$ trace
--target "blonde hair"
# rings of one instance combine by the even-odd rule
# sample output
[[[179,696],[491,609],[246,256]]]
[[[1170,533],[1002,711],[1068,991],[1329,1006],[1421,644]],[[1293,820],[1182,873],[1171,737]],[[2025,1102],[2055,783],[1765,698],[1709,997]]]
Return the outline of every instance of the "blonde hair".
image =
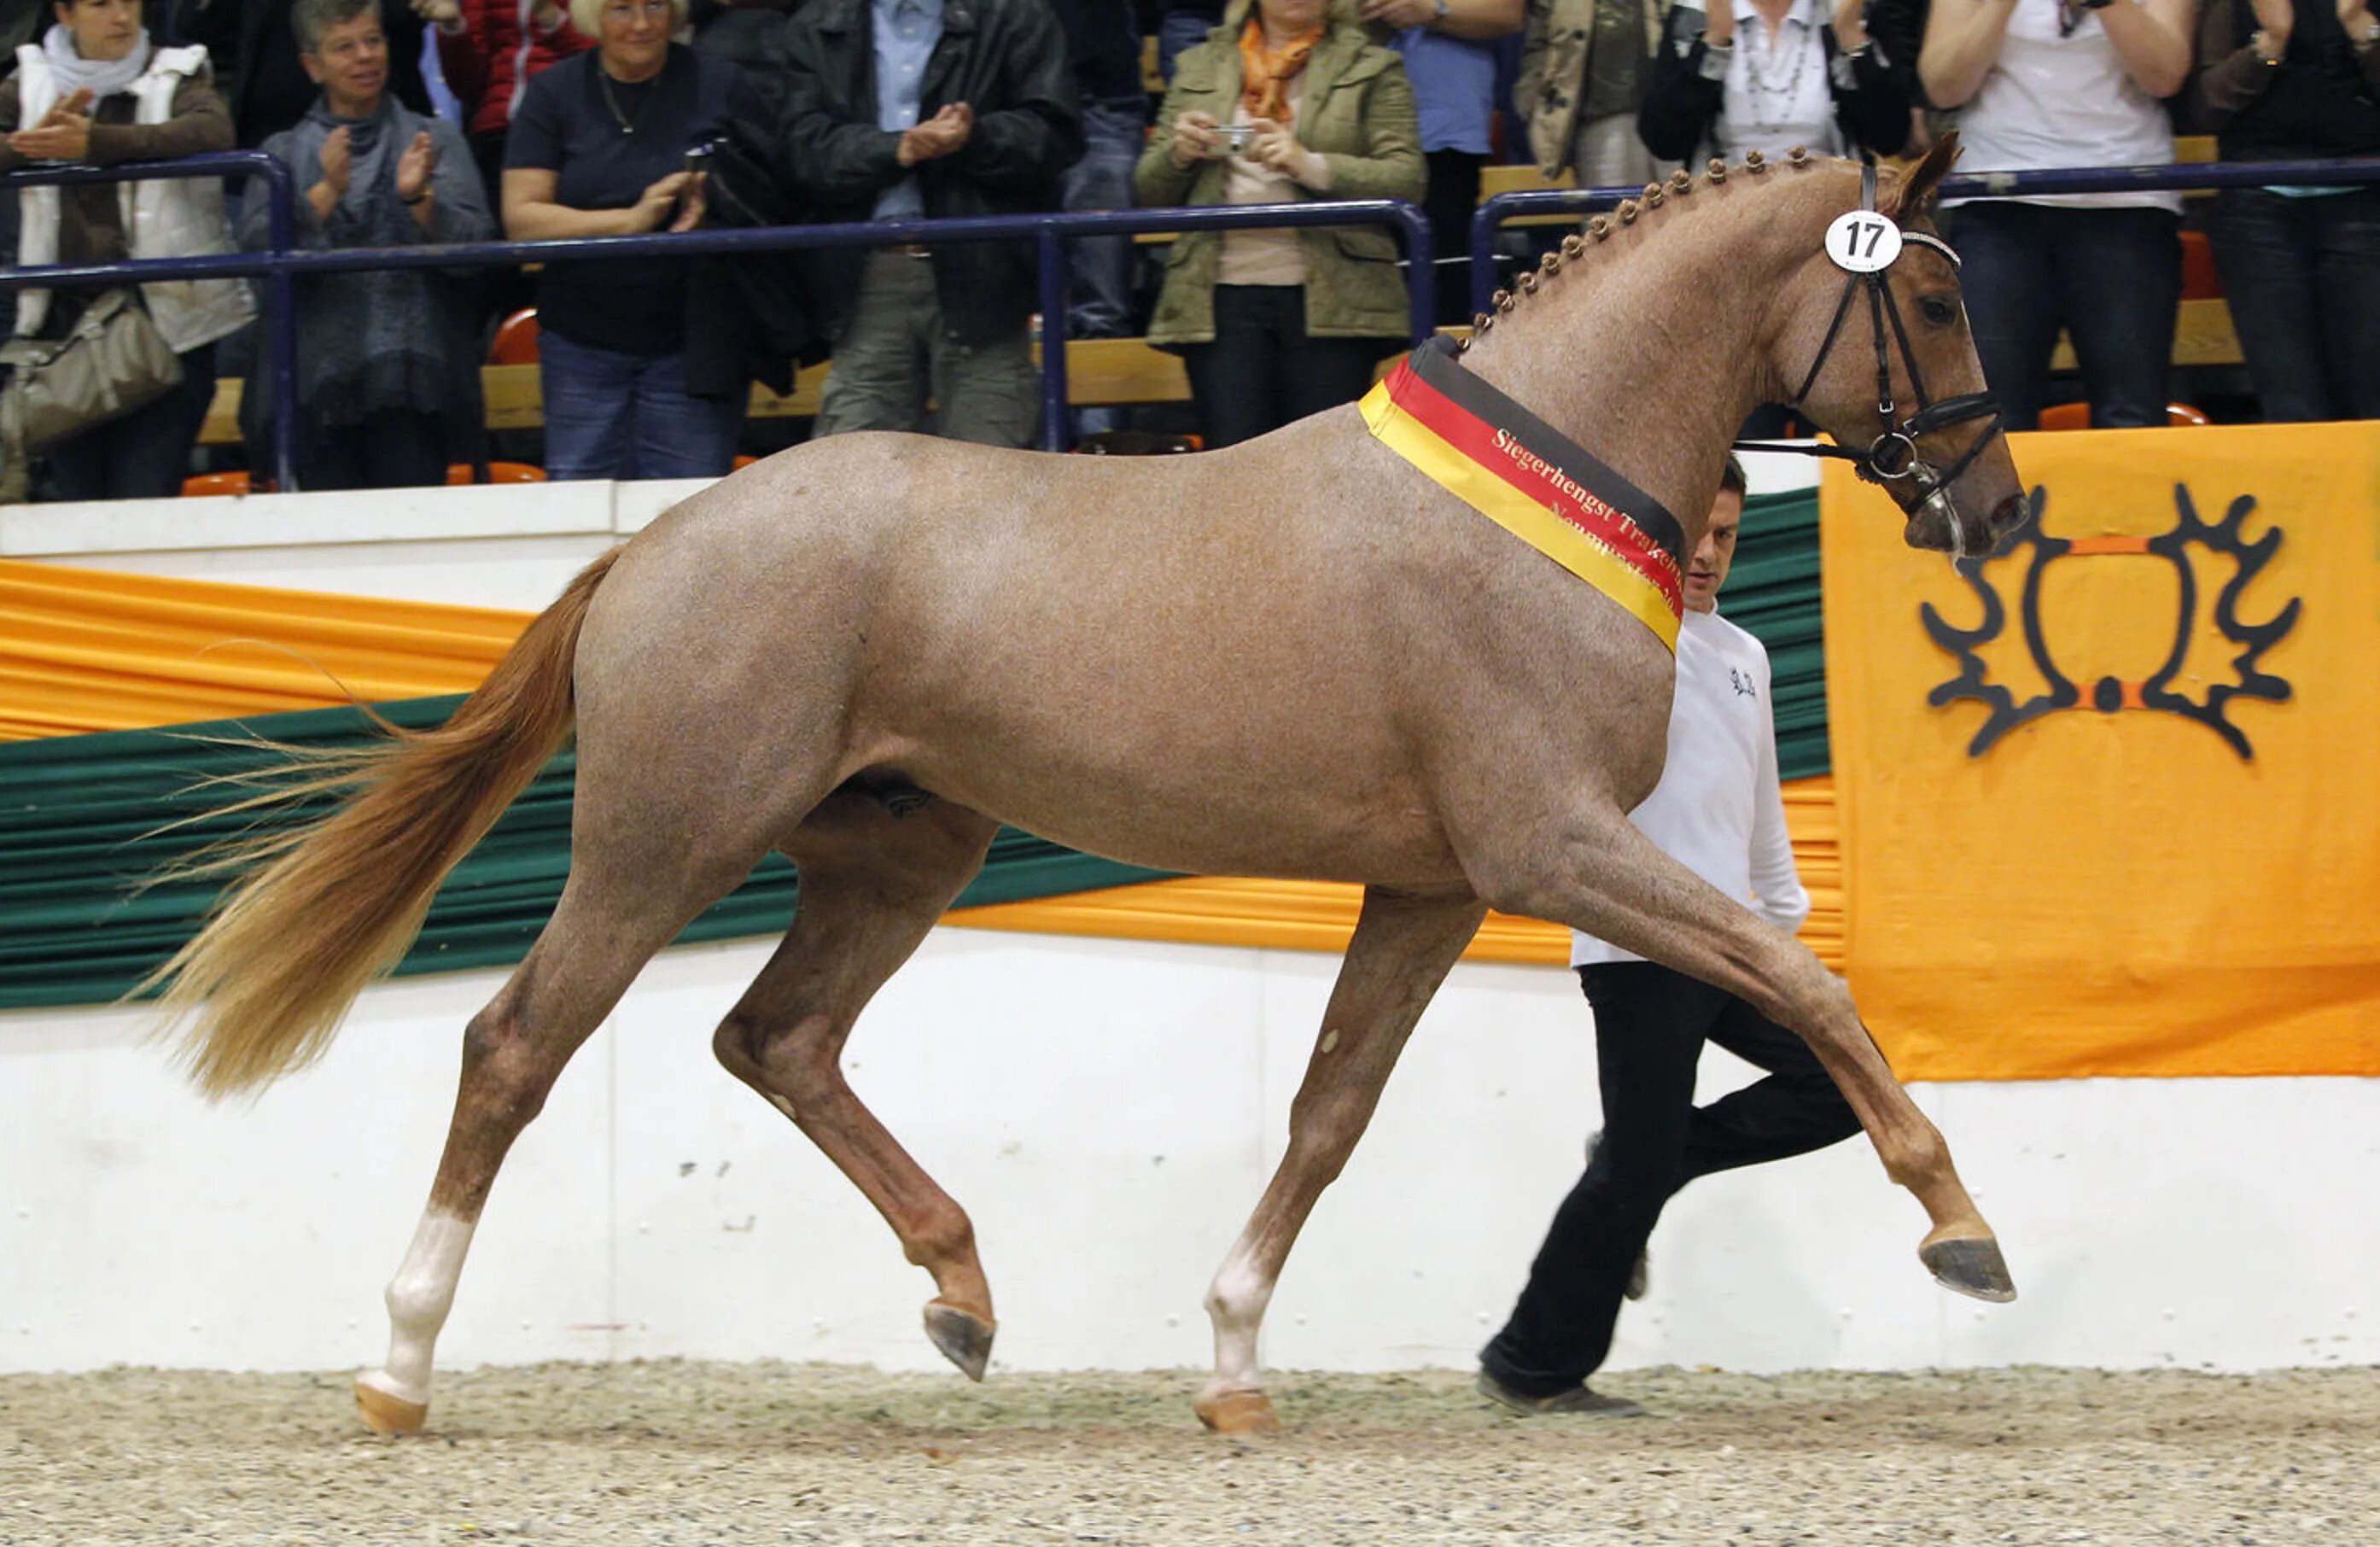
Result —
[[[569,0],[568,12],[572,25],[581,35],[591,42],[600,41],[602,14],[614,0]],[[687,22],[688,0],[669,0],[671,14],[671,30],[674,35],[680,31]]]

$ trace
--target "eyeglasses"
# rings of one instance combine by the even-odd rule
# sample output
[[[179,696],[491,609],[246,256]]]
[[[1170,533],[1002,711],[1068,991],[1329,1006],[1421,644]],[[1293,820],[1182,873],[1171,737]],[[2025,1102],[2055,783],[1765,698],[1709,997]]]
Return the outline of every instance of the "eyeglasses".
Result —
[[[625,24],[639,20],[668,20],[673,14],[674,6],[668,0],[618,0],[605,7],[602,13],[603,18],[613,23]]]

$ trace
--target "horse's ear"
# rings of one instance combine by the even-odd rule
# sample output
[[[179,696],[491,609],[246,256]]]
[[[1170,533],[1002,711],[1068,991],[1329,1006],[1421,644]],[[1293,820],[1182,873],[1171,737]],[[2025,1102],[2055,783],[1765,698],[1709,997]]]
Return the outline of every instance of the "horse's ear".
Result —
[[[1961,153],[1958,132],[1954,129],[1942,136],[1914,167],[1910,168],[1897,181],[1887,197],[1884,213],[1904,224],[1923,216],[1936,196],[1940,181],[1947,176]]]

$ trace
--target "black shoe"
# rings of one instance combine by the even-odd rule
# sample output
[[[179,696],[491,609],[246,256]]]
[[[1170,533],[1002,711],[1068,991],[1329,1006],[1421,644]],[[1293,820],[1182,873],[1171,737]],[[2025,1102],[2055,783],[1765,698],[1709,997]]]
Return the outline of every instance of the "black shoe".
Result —
[[[1633,1401],[1596,1393],[1584,1384],[1547,1397],[1532,1397],[1510,1389],[1484,1370],[1477,1377],[1477,1389],[1484,1396],[1521,1416],[1565,1415],[1617,1419],[1646,1417],[1646,1409]]]

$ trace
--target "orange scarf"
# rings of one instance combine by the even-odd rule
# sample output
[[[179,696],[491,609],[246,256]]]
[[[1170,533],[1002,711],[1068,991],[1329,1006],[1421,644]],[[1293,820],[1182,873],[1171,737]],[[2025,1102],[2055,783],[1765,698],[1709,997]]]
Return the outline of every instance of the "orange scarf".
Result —
[[[1288,83],[1305,69],[1309,57],[1325,34],[1320,25],[1299,36],[1277,53],[1266,47],[1260,18],[1251,14],[1240,39],[1244,82],[1241,99],[1252,118],[1262,118],[1286,125],[1292,121],[1294,111],[1288,99]]]

